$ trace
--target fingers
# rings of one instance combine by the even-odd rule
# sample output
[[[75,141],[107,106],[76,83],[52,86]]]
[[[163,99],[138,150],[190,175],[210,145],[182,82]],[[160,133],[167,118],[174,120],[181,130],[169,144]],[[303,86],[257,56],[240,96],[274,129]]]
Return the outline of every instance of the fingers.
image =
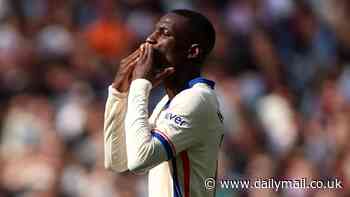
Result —
[[[142,45],[142,50],[141,55],[139,59],[139,61],[143,63],[145,62],[147,58],[147,54],[149,53],[149,43],[146,43]]]
[[[140,48],[139,48],[136,50],[131,54],[125,58],[121,60],[121,64],[125,64],[131,61],[137,57],[138,57],[140,52]]]
[[[137,62],[136,63],[133,76],[133,79],[142,78],[148,79],[149,81],[153,81],[155,74],[155,68],[153,64],[153,48],[151,44],[147,43],[145,43],[145,44],[142,49],[143,49]]]
[[[125,76],[126,74],[126,78],[129,84],[131,83],[132,75],[135,65],[134,63],[133,65],[129,66],[126,71]]]
[[[113,84],[114,88],[121,92],[125,92],[129,89],[132,79],[132,75],[134,68],[134,66],[128,66],[127,68],[126,66],[122,73],[118,77]]]
[[[113,87],[122,92],[124,92],[128,90],[131,82],[132,81],[133,73],[138,62],[141,57],[141,56],[145,56],[145,44],[142,44],[140,47],[127,57],[120,62],[119,68],[116,75],[113,83]]]
[[[169,67],[167,68],[166,68],[161,72],[157,75],[157,78],[161,80],[162,80],[173,74],[175,72],[175,68],[173,67]]]
[[[153,86],[157,86],[165,79],[171,75],[175,73],[175,68],[173,67],[167,67],[169,68],[165,68],[164,70],[157,74],[153,82]]]
[[[127,57],[121,61],[121,64],[126,65],[127,65],[136,61],[140,58],[141,55],[144,51],[145,44],[144,43],[140,45],[140,47]]]
[[[153,48],[151,44],[147,43],[146,46],[148,48],[147,59],[148,60],[150,61],[153,60],[154,49]]]

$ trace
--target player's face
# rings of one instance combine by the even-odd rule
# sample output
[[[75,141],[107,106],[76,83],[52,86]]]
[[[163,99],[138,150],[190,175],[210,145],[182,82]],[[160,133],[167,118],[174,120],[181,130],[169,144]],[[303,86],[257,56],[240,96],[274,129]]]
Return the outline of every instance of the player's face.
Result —
[[[181,65],[182,63],[186,62],[188,51],[190,44],[190,38],[188,29],[190,28],[187,19],[184,17],[171,13],[162,17],[158,23],[156,24],[154,32],[147,38],[147,42],[152,44],[152,45],[155,50],[155,63],[157,67],[166,66],[170,65],[173,66]]]

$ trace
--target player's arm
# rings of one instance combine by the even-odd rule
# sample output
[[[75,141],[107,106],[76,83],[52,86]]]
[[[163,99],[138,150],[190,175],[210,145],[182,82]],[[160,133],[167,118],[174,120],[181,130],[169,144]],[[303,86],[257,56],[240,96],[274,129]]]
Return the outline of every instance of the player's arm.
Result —
[[[145,53],[141,55],[140,61],[136,66],[134,73],[134,80],[131,85],[128,97],[128,108],[125,120],[126,136],[126,141],[128,164],[128,170],[136,172],[141,172],[149,169],[164,161],[169,160],[176,156],[176,154],[188,148],[199,140],[196,136],[195,130],[197,122],[194,117],[199,113],[199,107],[196,105],[190,105],[185,101],[188,97],[178,100],[169,111],[173,114],[172,119],[165,120],[156,125],[155,129],[151,128],[148,122],[148,100],[150,91],[152,88],[152,83],[155,84],[161,79],[166,76],[168,71],[165,70],[151,80],[145,79],[153,62],[146,62],[151,60],[152,55],[150,46],[145,45]],[[178,122],[179,118],[185,122]],[[178,118],[175,122],[175,114]],[[200,96],[195,98],[200,100]]]
[[[105,107],[104,122],[104,162],[105,168],[114,170],[118,172],[122,172],[127,170],[127,162],[125,142],[124,119],[125,119],[127,103],[127,92],[129,88],[131,81],[132,72],[134,68],[136,61],[140,53],[139,49],[133,53],[126,58],[121,61],[119,68],[114,81],[108,89],[108,96]]]
[[[125,119],[127,100],[127,93],[123,93],[119,92],[111,86],[110,86],[107,100],[105,108],[104,121],[104,162],[105,168],[117,171],[118,172],[122,172],[127,170],[126,150],[125,147],[124,117]]]
[[[171,103],[170,107],[164,111],[166,115],[159,118],[154,128],[148,125],[148,98],[152,85],[147,79],[137,79],[132,82],[128,97],[128,111],[125,119],[126,137],[126,142],[128,162],[128,168],[130,171],[139,172],[145,171],[163,162],[171,159],[181,152],[199,143],[205,134],[198,133],[200,125],[200,114],[207,114],[202,111],[204,103],[200,95],[196,95],[189,91],[177,96]],[[188,102],[190,97],[192,102]]]

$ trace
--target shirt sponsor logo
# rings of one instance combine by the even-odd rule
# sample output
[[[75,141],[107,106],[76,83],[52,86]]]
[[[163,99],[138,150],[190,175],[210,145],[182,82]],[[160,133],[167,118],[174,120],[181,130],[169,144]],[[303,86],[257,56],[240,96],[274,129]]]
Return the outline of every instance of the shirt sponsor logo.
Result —
[[[175,123],[176,125],[181,126],[189,126],[189,123],[185,120],[186,119],[180,116],[169,112],[169,114],[168,112],[165,116],[165,118]]]

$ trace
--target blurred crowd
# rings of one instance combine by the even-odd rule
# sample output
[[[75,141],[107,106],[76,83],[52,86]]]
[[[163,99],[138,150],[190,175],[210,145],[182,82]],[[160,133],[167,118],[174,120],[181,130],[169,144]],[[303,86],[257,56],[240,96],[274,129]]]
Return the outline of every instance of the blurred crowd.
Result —
[[[105,170],[103,166],[103,116],[108,87],[112,82],[120,60],[141,44],[152,30],[159,17],[167,11],[178,8],[198,10],[208,16],[215,26],[217,34],[216,47],[203,67],[203,76],[216,81],[216,90],[220,97],[221,107],[225,120],[225,138],[220,156],[218,178],[244,179],[269,178],[273,177],[277,180],[304,178],[308,180],[341,180],[343,189],[283,189],[277,192],[272,189],[226,190],[218,189],[217,197],[350,197],[350,101],[350,0],[224,0],[217,1],[203,0],[0,0],[0,197],[147,197],[147,181],[145,176],[136,176],[129,173],[118,174]],[[152,92],[151,109],[164,93],[161,87]]]

